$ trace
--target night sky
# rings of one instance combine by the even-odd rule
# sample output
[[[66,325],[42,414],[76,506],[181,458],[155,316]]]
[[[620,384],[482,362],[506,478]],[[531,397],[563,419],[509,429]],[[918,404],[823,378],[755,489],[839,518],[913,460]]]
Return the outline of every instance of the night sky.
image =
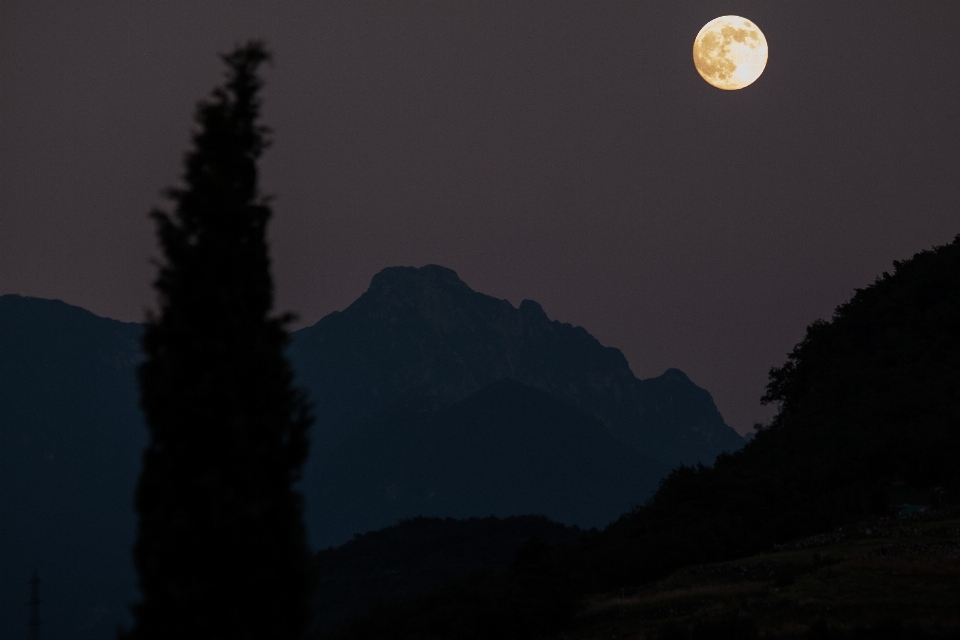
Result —
[[[263,160],[263,188],[276,196],[271,236],[279,310],[294,310],[302,327],[352,302],[384,266],[437,264],[452,268],[474,289],[518,304],[524,297],[539,301],[551,318],[583,326],[605,344],[621,348],[639,378],[676,366],[712,393],[728,423],[742,432],[772,414],[759,404],[769,367],[780,364],[806,328],[898,260],[960,234],[960,3],[950,0],[896,2],[819,0],[711,1],[463,1],[303,2],[0,0],[0,292],[62,299],[108,317],[140,322],[154,301],[151,260],[158,255],[148,211],[164,204],[160,190],[177,184],[196,105],[223,77],[217,54],[251,38],[264,38],[276,57],[266,76],[264,117],[276,141]],[[691,62],[692,43],[702,24],[725,13],[743,15],[762,28],[770,47],[768,67],[756,84],[736,92],[719,91],[702,81]]]

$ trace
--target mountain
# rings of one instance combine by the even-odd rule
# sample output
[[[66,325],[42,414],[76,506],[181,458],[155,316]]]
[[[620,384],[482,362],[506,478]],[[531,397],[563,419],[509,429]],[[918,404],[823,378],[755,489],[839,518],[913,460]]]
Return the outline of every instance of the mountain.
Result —
[[[814,321],[782,366],[772,369],[765,399],[778,405],[778,415],[738,452],[719,456],[712,467],[680,467],[671,472],[649,502],[544,565],[538,581],[513,570],[458,581],[368,614],[333,633],[329,638],[626,637],[658,625],[661,638],[757,638],[759,619],[771,637],[809,638],[955,638],[960,625],[956,616],[957,552],[960,547],[960,392],[960,238],[894,263],[894,267],[838,307],[830,319]],[[921,504],[928,511],[904,518],[903,503]],[[713,598],[727,599],[726,611]]]
[[[388,269],[375,277],[370,289],[350,307],[292,335],[290,353],[298,378],[311,394],[318,414],[303,486],[312,541],[316,547],[342,543],[355,534],[421,514],[459,517],[542,513],[569,524],[602,525],[649,494],[668,468],[645,452],[648,448],[665,460],[710,460],[718,451],[737,448],[743,442],[723,422],[709,395],[675,369],[653,380],[636,381],[620,351],[603,347],[583,329],[550,321],[536,302],[524,301],[520,308],[470,290],[448,268]],[[105,319],[59,301],[0,295],[0,637],[19,636],[26,621],[27,582],[35,567],[40,572],[44,632],[50,637],[101,638],[127,619],[127,606],[136,599],[136,577],[130,560],[136,525],[132,504],[146,437],[135,378],[142,325]]]
[[[667,469],[679,463],[711,463],[718,453],[739,449],[745,441],[723,421],[709,393],[693,384],[683,372],[672,368],[657,378],[637,380],[620,350],[603,346],[583,328],[550,320],[538,303],[525,299],[517,309],[505,301],[472,291],[452,270],[431,264],[420,268],[398,267],[384,269],[373,278],[369,289],[344,311],[333,313],[293,335],[289,353],[299,384],[307,389],[314,403],[313,452],[304,470],[308,525],[314,544],[321,547],[346,541],[360,523],[392,524],[395,518],[427,514],[463,517],[522,513],[508,493],[501,493],[501,505],[483,501],[444,499],[457,512],[436,511],[440,498],[429,504],[409,495],[386,502],[382,477],[393,477],[400,473],[400,460],[392,451],[409,451],[411,442],[425,442],[420,423],[392,408],[402,398],[413,396],[436,407],[449,407],[504,379],[547,393],[536,400],[546,411],[547,395],[598,419],[611,435],[640,454],[635,483],[603,497],[591,514],[527,501],[523,508],[578,526],[604,525],[619,510],[642,501]],[[440,459],[435,454],[416,475],[426,491],[445,477]],[[433,421],[431,439],[450,434]],[[338,493],[329,488],[345,483],[352,488]],[[462,418],[446,413],[442,418],[456,422]],[[586,486],[602,486],[598,478]]]
[[[583,328],[550,320],[539,304],[525,299],[517,309],[508,302],[473,291],[451,269],[431,264],[421,268],[397,267],[384,269],[373,278],[368,290],[344,311],[331,313],[314,325],[294,333],[289,353],[300,383],[312,393],[317,419],[314,436],[321,444],[338,440],[360,421],[370,417],[412,389],[443,404],[453,403],[500,379],[512,379],[544,391],[599,418],[614,436],[646,455],[673,464],[711,463],[718,453],[739,449],[745,440],[725,424],[709,393],[693,384],[682,372],[673,368],[658,378],[637,380],[620,350],[602,345]]]
[[[541,391],[512,380],[500,380],[447,407],[437,407],[435,399],[409,394],[340,440],[316,451],[312,463],[318,470],[317,479],[305,487],[312,510],[323,515],[310,524],[315,541],[339,543],[357,532],[377,530],[416,515],[464,518],[483,516],[543,515],[555,521],[586,528],[603,526],[647,498],[670,469],[663,462],[643,456],[614,438],[596,418]]]
[[[34,569],[39,570],[45,636],[92,640],[114,634],[117,623],[127,619],[126,607],[137,591],[131,556],[135,527],[133,493],[146,440],[139,411],[135,371],[139,358],[140,325],[106,319],[59,301],[0,295],[0,637],[23,637],[27,618],[28,581]]]

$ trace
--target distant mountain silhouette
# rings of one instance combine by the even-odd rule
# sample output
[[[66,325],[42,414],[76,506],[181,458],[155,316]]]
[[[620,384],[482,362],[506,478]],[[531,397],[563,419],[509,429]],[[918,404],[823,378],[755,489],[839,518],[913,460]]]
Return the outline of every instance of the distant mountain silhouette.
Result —
[[[668,468],[624,443],[671,461],[710,460],[719,450],[737,448],[743,441],[725,425],[707,393],[674,369],[653,380],[636,381],[620,351],[603,347],[584,330],[549,320],[537,304],[527,300],[520,307],[471,291],[450,269],[386,269],[354,304],[293,335],[290,353],[295,370],[316,404],[315,442],[303,485],[312,542],[318,547],[343,542],[355,533],[394,524],[398,518],[425,515],[464,517],[540,513],[570,524],[601,525],[648,495]],[[111,635],[136,597],[136,578],[130,559],[136,524],[131,503],[146,439],[135,377],[142,326],[103,318],[59,301],[0,295],[0,637],[16,637],[24,631],[27,582],[35,567],[40,573],[46,635],[86,640]]]
[[[680,370],[671,369],[657,379],[637,380],[620,350],[603,346],[583,328],[550,320],[538,303],[525,299],[517,309],[508,302],[473,291],[451,270],[434,264],[420,268],[398,267],[384,269],[374,277],[368,290],[344,311],[331,313],[313,326],[295,332],[290,354],[301,383],[311,391],[318,420],[314,435],[324,442],[338,439],[359,421],[369,417],[412,389],[442,404],[455,403],[498,379],[512,379],[540,389],[599,418],[615,436],[641,453],[672,463],[711,463],[718,453],[739,449],[745,440],[725,424],[709,393],[693,384]]]
[[[319,468],[318,477],[307,485],[311,507],[319,516],[311,524],[312,535],[320,541],[339,543],[357,532],[376,530],[417,515],[452,517],[542,515],[557,521],[586,528],[605,525],[635,505],[643,502],[656,488],[659,480],[670,470],[663,462],[643,456],[614,438],[597,419],[541,391],[511,380],[501,380],[450,406],[438,409],[432,400],[409,394],[336,443],[315,451],[313,463]]]
[[[137,590],[130,552],[134,536],[133,493],[146,440],[139,411],[135,371],[139,356],[140,325],[102,318],[59,301],[0,295],[0,638],[20,638],[25,633],[27,581],[35,567],[39,572],[45,637],[90,640],[114,635],[116,623],[127,619],[127,607]]]

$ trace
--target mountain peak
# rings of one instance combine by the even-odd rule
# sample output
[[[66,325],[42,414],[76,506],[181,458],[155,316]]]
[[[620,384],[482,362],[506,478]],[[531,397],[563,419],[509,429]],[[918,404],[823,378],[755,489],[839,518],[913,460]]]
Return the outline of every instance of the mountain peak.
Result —
[[[641,381],[634,376],[625,357],[618,349],[604,346],[584,329],[550,319],[539,303],[524,299],[517,308],[507,301],[472,290],[453,270],[435,264],[419,267],[389,267],[376,274],[368,290],[350,306],[296,333],[290,354],[303,384],[312,390],[323,431],[316,431],[318,438],[336,440],[353,425],[393,403],[410,390],[445,406],[460,400],[499,379],[512,379],[550,394],[599,418],[615,437],[646,454],[669,461],[694,460],[710,463],[719,451],[739,449],[743,439],[725,424],[708,392],[696,386],[683,372],[671,368],[659,377]]]
[[[532,300],[525,299],[520,302],[519,310],[524,317],[534,317],[541,318],[544,320],[548,320],[548,316],[540,304]]]
[[[368,293],[381,293],[385,291],[395,291],[399,289],[421,289],[429,287],[452,287],[458,289],[470,289],[467,285],[462,281],[454,270],[436,264],[429,264],[419,268],[398,266],[384,268],[372,278]]]
[[[664,379],[662,380],[693,384],[687,375],[681,370],[674,368],[668,368],[659,378]]]

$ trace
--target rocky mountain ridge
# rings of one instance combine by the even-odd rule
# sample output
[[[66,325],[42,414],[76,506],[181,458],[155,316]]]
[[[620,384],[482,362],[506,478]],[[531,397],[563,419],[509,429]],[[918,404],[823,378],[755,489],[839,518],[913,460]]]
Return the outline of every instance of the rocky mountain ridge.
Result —
[[[311,391],[318,419],[316,438],[336,440],[357,423],[414,389],[446,406],[499,379],[511,379],[544,391],[599,418],[616,437],[642,453],[673,464],[711,463],[718,453],[739,449],[745,440],[724,422],[709,393],[693,384],[684,373],[672,368],[658,378],[638,380],[620,350],[602,345],[583,328],[549,319],[539,303],[525,299],[516,309],[508,302],[472,290],[451,270],[434,264],[420,267],[390,267],[373,276],[369,289],[344,311],[331,313],[314,325],[294,333],[290,355],[301,384]]]

